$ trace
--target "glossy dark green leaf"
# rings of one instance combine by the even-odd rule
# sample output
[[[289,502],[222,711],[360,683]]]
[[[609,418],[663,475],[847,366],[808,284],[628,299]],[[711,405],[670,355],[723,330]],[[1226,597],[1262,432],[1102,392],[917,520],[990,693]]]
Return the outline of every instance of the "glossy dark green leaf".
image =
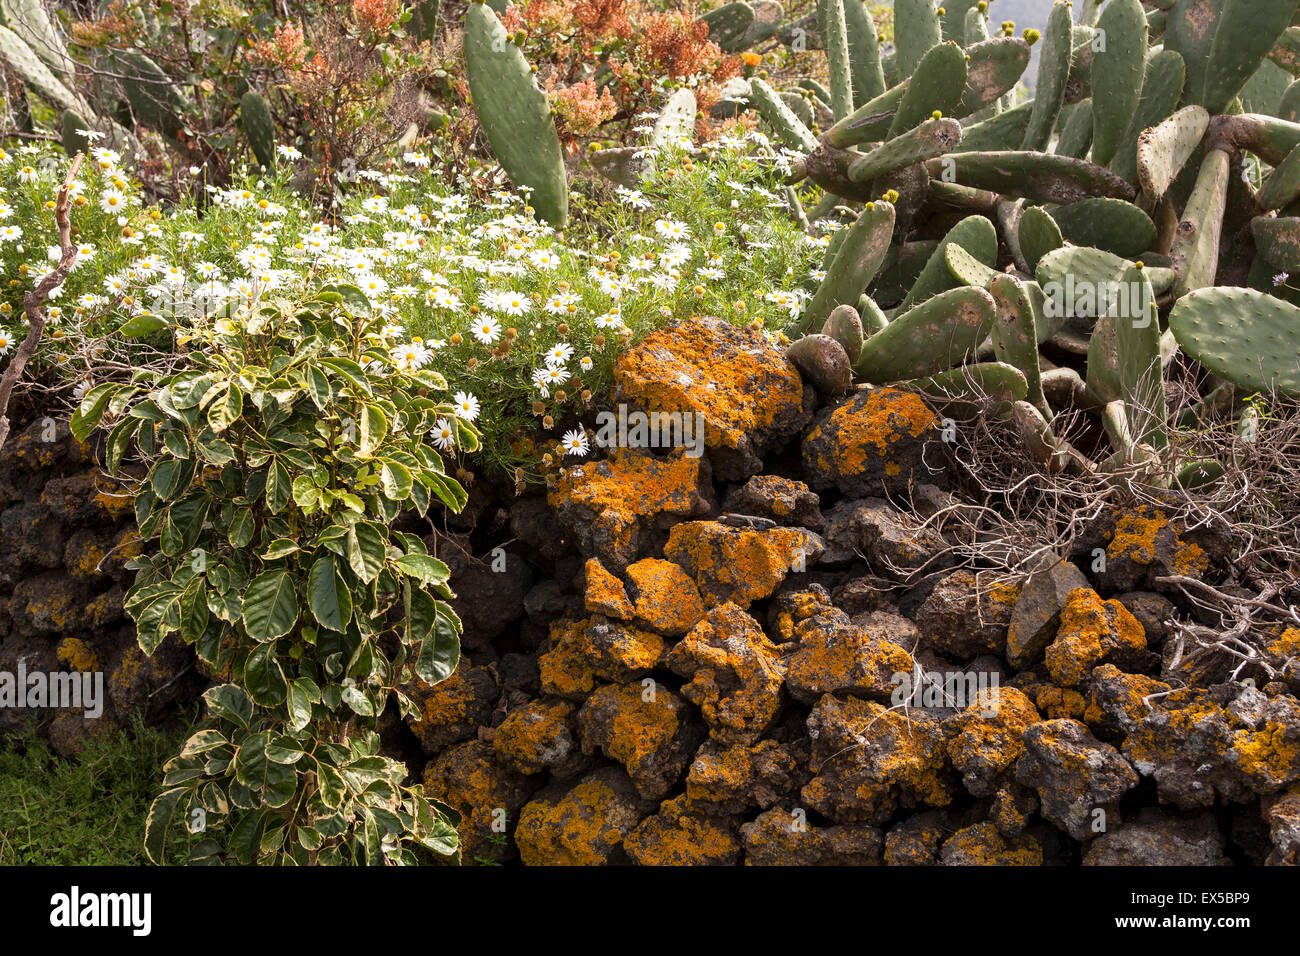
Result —
[[[333,631],[342,631],[346,622],[352,617],[352,599],[347,587],[340,577],[333,556],[326,555],[317,559],[309,572],[308,583],[309,604],[313,615],[321,626]]]
[[[424,585],[438,584],[447,581],[450,576],[450,569],[441,561],[431,556],[424,554],[407,554],[396,560],[395,564],[400,570],[414,578]]]
[[[195,576],[186,588],[181,601],[181,637],[187,643],[195,643],[203,633],[209,620],[209,610],[207,604],[207,590],[201,576]]]
[[[106,383],[94,387],[87,391],[70,418],[69,426],[72,435],[83,442],[98,425],[104,414],[110,399],[122,386],[118,383]]]
[[[277,514],[284,509],[290,498],[292,490],[292,485],[289,472],[277,457],[272,463],[267,473],[266,490],[266,499],[268,508],[272,514]]]
[[[239,863],[246,865],[252,864],[256,859],[266,821],[266,811],[259,809],[246,813],[239,821],[230,835],[230,849]]]
[[[203,697],[214,716],[232,722],[246,730],[250,728],[253,711],[253,703],[244,690],[233,684],[222,684],[204,691]]]
[[[251,509],[244,507],[236,510],[227,531],[227,537],[232,547],[238,550],[245,548],[252,539],[254,532],[254,521]]]
[[[207,413],[207,420],[209,428],[215,433],[219,434],[226,430],[241,417],[243,409],[243,398],[242,393],[238,386],[232,384],[224,390],[223,394],[209,406]]]
[[[292,577],[287,571],[276,570],[262,573],[251,581],[243,597],[242,610],[244,627],[250,637],[260,642],[266,642],[287,634],[298,620],[299,612],[298,600]]]
[[[155,315],[137,315],[129,319],[119,327],[119,333],[126,338],[140,338],[157,332],[168,327],[168,323],[162,317]]]
[[[244,669],[244,685],[253,701],[260,706],[273,707],[283,702],[288,689],[284,674],[276,655],[278,647],[274,641],[254,648],[248,656]]]

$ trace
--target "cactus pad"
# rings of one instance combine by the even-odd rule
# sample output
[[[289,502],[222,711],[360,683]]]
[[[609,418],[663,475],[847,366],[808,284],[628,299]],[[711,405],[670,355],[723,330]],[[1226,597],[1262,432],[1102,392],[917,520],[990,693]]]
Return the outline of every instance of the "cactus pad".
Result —
[[[1300,396],[1300,309],[1265,293],[1240,288],[1206,288],[1191,292],[1176,303],[1169,319],[1170,328],[1182,349],[1211,371],[1246,389],[1257,391],[1277,390],[1281,394],[1292,397]]]

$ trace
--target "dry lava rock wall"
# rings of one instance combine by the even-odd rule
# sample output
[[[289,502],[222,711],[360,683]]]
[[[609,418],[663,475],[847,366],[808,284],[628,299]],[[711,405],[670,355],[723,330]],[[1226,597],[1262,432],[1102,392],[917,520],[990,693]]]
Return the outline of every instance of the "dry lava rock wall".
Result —
[[[102,713],[87,718],[85,709],[40,710],[0,705],[0,733],[11,732],[27,720],[36,720],[56,751],[68,755],[78,752],[87,736],[129,723],[135,713],[153,718],[178,699],[193,699],[192,655],[171,640],[151,659],[138,650],[133,625],[121,606],[132,575],[123,565],[142,550],[133,522],[133,496],[98,467],[90,444],[75,441],[64,422],[42,417],[12,435],[0,455],[0,671],[8,675],[76,672],[96,677],[102,688]]]
[[[702,318],[656,332],[619,360],[617,398],[642,411],[692,414],[704,425],[705,453],[624,448],[566,470],[546,497],[518,500],[494,519],[506,546],[496,572],[465,556],[454,582],[468,627],[465,654],[453,678],[434,688],[414,687],[422,717],[409,723],[430,792],[461,810],[465,859],[536,864],[1156,864],[1295,863],[1300,842],[1300,708],[1296,681],[1230,683],[1222,660],[1184,668],[1167,639],[1170,619],[1191,613],[1157,583],[1165,574],[1210,575],[1227,560],[1228,541],[1211,529],[1186,530],[1155,506],[1113,510],[1089,529],[1073,558],[1011,579],[955,565],[938,514],[952,502],[938,417],[917,396],[890,388],[869,389],[822,408],[783,354],[761,336]],[[1287,630],[1269,652],[1283,662],[1300,650],[1300,633]]]

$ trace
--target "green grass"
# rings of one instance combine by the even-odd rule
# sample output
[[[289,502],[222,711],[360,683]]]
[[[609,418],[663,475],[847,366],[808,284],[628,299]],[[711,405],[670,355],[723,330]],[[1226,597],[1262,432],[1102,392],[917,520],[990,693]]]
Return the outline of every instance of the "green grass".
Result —
[[[89,742],[80,757],[68,760],[53,752],[30,725],[25,732],[0,739],[0,865],[149,865],[142,846],[144,820],[150,804],[160,787],[163,763],[178,752],[186,736],[183,730],[164,730],[137,724],[129,730],[117,730]],[[182,825],[171,857],[177,862],[184,861],[186,833]]]

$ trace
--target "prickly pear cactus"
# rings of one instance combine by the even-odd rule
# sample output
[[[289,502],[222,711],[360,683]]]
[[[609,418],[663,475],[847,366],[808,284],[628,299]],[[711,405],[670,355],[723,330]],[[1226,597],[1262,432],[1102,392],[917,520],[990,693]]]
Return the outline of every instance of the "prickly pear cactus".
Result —
[[[791,346],[802,368],[826,360],[814,379],[833,384],[849,348],[858,382],[906,382],[937,395],[983,391],[1052,467],[1078,467],[1086,458],[1054,436],[1051,421],[1062,411],[1083,411],[1110,440],[1113,455],[1091,467],[1150,460],[1160,481],[1214,481],[1223,469],[1162,458],[1171,443],[1163,376],[1199,363],[1204,390],[1300,396],[1300,298],[1288,278],[1300,272],[1300,79],[1284,90],[1278,77],[1300,77],[1300,0],[1119,0],[1053,5],[1043,33],[991,27],[987,2],[900,0],[894,4],[896,49],[883,55],[873,29],[849,0],[821,0],[818,9],[834,122],[824,129],[784,107],[781,82],[756,78],[749,104],[795,154],[789,183],[804,193],[814,231],[837,217],[821,285],[810,296],[801,328],[813,341]],[[1040,56],[1032,99],[1016,93],[1037,43]]]
[[[1213,372],[1248,389],[1259,391],[1275,390],[1291,397],[1300,397],[1300,309],[1267,294],[1248,289],[1206,288],[1191,293],[1178,301],[1169,318],[1170,328],[1182,349]]]
[[[240,111],[240,120],[252,150],[259,164],[268,169],[274,169],[276,158],[276,139],[274,122],[265,99],[256,92],[249,91],[241,98]]]
[[[568,185],[562,150],[546,96],[535,82],[531,69],[519,48],[511,42],[497,15],[486,3],[476,0],[466,10],[464,29],[464,55],[471,99],[495,156],[516,186],[531,190],[529,200],[539,217],[557,228],[564,225],[568,210]]]

